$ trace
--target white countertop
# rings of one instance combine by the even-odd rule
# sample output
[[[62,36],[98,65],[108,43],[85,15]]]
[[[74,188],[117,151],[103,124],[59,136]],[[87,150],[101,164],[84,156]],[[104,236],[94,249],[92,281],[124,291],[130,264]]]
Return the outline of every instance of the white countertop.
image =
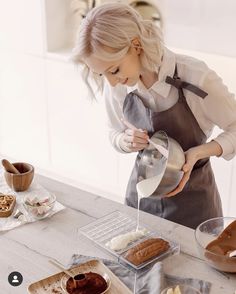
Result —
[[[126,206],[103,198],[41,176],[37,176],[37,181],[50,191],[55,193],[59,202],[66,206],[67,208],[51,217],[40,221],[22,226],[7,232],[0,232],[0,293],[9,294],[26,294],[28,285],[58,272],[56,268],[48,262],[48,258],[54,258],[66,265],[69,261],[72,254],[76,253],[93,256],[109,258],[109,256],[84,237],[76,233],[78,228],[85,225],[94,220],[112,212],[118,210],[130,215],[136,217],[136,210]],[[140,224],[146,224],[151,228],[165,234],[167,238],[177,241],[181,246],[181,253],[169,258],[164,261],[164,269],[166,273],[189,278],[196,278],[206,280],[212,283],[211,294],[234,294],[236,289],[236,275],[222,274],[209,267],[199,258],[194,238],[194,231],[190,229],[146,213],[140,212]],[[23,276],[23,283],[17,287],[13,287],[8,284],[8,274],[14,271],[19,271]]]

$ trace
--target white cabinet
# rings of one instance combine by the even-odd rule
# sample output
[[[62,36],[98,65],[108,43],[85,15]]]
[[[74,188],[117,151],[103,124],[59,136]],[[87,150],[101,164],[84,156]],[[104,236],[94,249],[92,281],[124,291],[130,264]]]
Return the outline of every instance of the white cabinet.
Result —
[[[118,160],[119,164],[118,165],[119,169],[118,176],[119,189],[122,199],[126,198],[125,197],[126,188],[134,165],[137,154],[138,153],[131,153],[129,154],[119,154]]]
[[[0,76],[0,103],[1,109],[0,118],[1,132],[0,136],[1,144],[1,153],[20,160],[42,165],[47,164],[48,160],[48,144],[47,121],[46,99],[45,90],[45,71],[44,60],[33,56],[4,51],[0,49],[0,61],[1,65]]]
[[[85,184],[91,187],[95,187],[109,197],[109,194],[117,197],[118,184],[117,180],[118,176],[118,153],[113,149],[108,141],[108,136],[106,128],[104,108],[101,103],[93,102],[87,96],[87,92],[86,85],[82,82],[80,73],[73,65],[54,61],[47,61],[47,65],[48,107],[50,147],[52,169],[56,172],[79,183]]]
[[[36,0],[6,1],[0,0],[0,48],[5,49],[17,51],[38,55],[43,55],[44,51],[44,37],[43,14],[42,16],[43,11],[41,7],[42,4],[40,0]]]
[[[228,215],[236,217],[236,158],[235,160],[234,158],[233,163],[231,178],[231,191],[229,200],[228,204],[229,203]]]
[[[216,182],[221,198],[223,209],[223,210],[224,215],[230,215],[231,206],[230,205],[230,200],[232,188],[232,181],[233,165],[233,161],[227,161],[222,158],[211,157],[211,162],[214,173]]]

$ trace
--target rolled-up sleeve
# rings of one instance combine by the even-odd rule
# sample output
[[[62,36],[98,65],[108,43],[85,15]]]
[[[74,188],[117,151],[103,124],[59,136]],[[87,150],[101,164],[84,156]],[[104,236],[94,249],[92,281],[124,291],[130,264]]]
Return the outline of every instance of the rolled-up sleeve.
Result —
[[[213,71],[209,70],[206,74],[202,84],[202,88],[208,93],[202,104],[203,109],[205,117],[224,131],[213,139],[221,145],[223,152],[221,156],[225,159],[228,160],[232,159],[236,153],[236,102],[235,95],[229,92],[228,88],[224,84],[221,78]]]

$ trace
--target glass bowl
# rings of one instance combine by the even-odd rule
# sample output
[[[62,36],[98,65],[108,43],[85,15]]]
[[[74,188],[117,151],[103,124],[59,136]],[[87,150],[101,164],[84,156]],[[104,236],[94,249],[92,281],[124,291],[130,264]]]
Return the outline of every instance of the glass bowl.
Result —
[[[192,286],[181,284],[183,285],[174,285],[166,288],[160,293],[163,294],[201,294],[201,293],[198,289],[191,287]]]
[[[208,244],[218,238],[219,236],[225,229],[229,225],[234,221],[236,221],[236,218],[232,217],[216,217],[218,218],[213,218],[206,221],[202,223],[196,228],[195,233],[195,238],[200,255],[202,259],[206,261],[207,264],[216,269],[220,271],[232,273],[236,273],[236,257],[229,257],[229,255],[225,255],[225,250],[224,253],[219,251],[216,253],[214,249],[214,253],[206,248]],[[236,242],[232,242],[235,244],[233,246],[229,246],[227,239],[229,240],[228,232],[225,237],[221,237],[221,242],[226,241],[226,247],[224,246],[228,252],[227,254],[231,252],[236,249]],[[234,234],[234,240],[236,240],[236,231],[232,234]],[[235,227],[236,229],[236,224]]]
[[[105,273],[100,273],[96,272],[99,274],[104,278],[107,284],[107,286],[106,290],[98,294],[103,294],[107,293],[110,288],[111,284],[111,282],[110,278],[107,273],[103,272]],[[67,274],[66,274],[62,276],[61,283],[61,287],[63,291],[63,293],[67,293],[67,294],[70,292],[67,292],[66,287],[67,282],[69,278]],[[79,276],[84,274],[82,273],[78,274],[74,276]]]
[[[23,204],[25,209],[28,213],[29,215],[35,219],[41,219],[49,215],[51,211],[55,205],[56,201],[56,196],[53,194],[48,194],[48,195],[44,197],[42,196],[38,197],[34,195],[26,195],[23,199]]]

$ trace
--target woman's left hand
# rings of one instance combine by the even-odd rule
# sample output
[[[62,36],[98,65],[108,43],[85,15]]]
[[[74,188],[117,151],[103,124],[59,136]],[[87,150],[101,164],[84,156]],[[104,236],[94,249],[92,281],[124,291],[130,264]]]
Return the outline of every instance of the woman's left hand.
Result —
[[[174,196],[180,192],[182,191],[190,177],[193,167],[199,158],[198,157],[198,151],[197,147],[194,147],[185,152],[185,157],[186,161],[182,169],[184,172],[183,178],[182,179],[176,189],[165,195],[165,197],[170,197]]]
[[[211,156],[221,156],[223,151],[221,145],[217,142],[213,140],[212,141],[195,147],[190,148],[190,149],[185,152],[185,159],[186,161],[182,169],[184,171],[184,175],[181,181],[175,190],[172,191],[166,195],[164,196],[169,197],[170,197],[174,196],[180,192],[182,191],[190,177],[193,168],[196,162],[201,159],[210,157]]]

